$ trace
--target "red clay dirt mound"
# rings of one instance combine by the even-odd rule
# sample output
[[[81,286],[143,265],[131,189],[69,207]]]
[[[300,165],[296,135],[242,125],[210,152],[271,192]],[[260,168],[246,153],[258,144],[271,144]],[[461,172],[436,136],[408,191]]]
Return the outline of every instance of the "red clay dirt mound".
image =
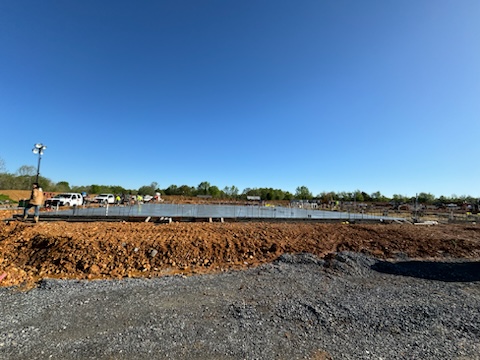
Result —
[[[420,226],[395,224],[391,225],[366,225],[291,223],[175,223],[158,225],[151,223],[89,223],[43,222],[36,224],[17,222],[6,224],[2,222],[0,226],[0,280],[0,286],[23,285],[30,286],[44,278],[81,279],[99,279],[133,277],[150,277],[174,274],[185,274],[217,272],[254,266],[272,261],[284,253],[308,252],[322,257],[329,253],[347,250],[369,254],[379,258],[393,258],[401,254],[414,258],[455,258],[480,259],[480,227],[456,225]]]

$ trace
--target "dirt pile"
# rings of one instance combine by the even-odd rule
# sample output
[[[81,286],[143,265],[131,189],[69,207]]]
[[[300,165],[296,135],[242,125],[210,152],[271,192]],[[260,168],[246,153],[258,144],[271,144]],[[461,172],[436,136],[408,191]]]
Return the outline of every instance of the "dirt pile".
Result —
[[[360,252],[382,258],[408,257],[413,258],[480,258],[480,227],[455,225],[422,226],[404,225],[361,225],[293,223],[175,223],[158,225],[150,223],[82,223],[52,222],[35,224],[18,222],[2,223],[0,225],[0,266],[1,286],[7,286],[23,284],[31,285],[44,278],[85,279],[137,277],[152,277],[173,274],[187,274],[224,271],[255,266],[259,264],[270,262],[285,253],[296,253],[307,252],[323,257],[331,253],[342,251]]]

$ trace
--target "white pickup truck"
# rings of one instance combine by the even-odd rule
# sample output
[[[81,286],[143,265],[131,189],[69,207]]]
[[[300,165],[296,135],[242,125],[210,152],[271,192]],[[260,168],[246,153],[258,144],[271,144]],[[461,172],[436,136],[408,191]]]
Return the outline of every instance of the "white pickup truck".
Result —
[[[83,204],[83,196],[79,193],[63,193],[56,195],[52,198],[46,200],[45,202],[45,206],[79,206]]]
[[[99,195],[94,197],[94,202],[96,202],[102,204],[114,204],[115,202],[115,196],[112,194],[99,194]]]

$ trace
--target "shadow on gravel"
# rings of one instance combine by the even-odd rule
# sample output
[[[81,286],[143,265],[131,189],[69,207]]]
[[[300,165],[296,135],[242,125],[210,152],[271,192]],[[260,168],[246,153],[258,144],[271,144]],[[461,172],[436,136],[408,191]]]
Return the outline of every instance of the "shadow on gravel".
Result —
[[[447,282],[467,282],[480,281],[480,262],[443,262],[417,261],[395,262],[380,261],[371,266],[371,269],[382,273],[414,277],[431,280],[435,280]]]

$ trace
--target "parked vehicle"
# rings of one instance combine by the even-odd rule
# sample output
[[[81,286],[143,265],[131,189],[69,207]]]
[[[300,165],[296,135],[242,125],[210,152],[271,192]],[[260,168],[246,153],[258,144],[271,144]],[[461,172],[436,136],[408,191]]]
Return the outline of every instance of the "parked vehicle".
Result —
[[[50,198],[45,201],[45,206],[79,206],[83,204],[83,196],[79,193],[62,193],[54,196],[55,197]]]
[[[112,194],[99,194],[99,195],[94,197],[94,202],[96,202],[102,204],[106,204],[106,203],[110,204],[114,204],[115,202],[115,196]]]
[[[153,196],[149,195],[145,195],[144,197],[143,195],[143,201],[144,203],[149,202],[153,199]]]

